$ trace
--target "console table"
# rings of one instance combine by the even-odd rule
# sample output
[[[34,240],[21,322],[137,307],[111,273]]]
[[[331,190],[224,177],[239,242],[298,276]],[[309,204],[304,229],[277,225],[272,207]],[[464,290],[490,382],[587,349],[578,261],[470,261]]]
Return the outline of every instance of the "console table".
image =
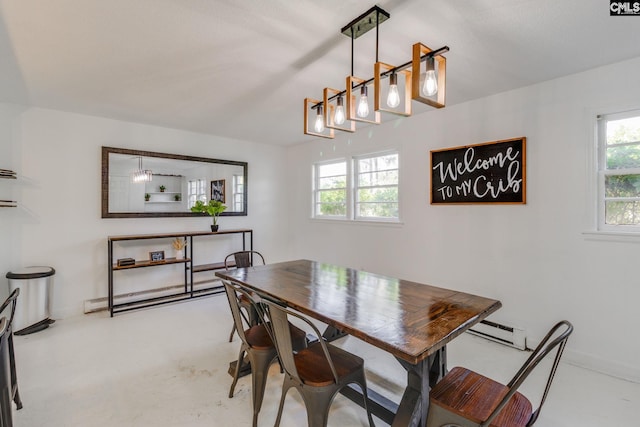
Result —
[[[198,265],[193,265],[193,244],[194,238],[200,238],[234,234],[241,235],[242,250],[253,250],[253,231],[249,229],[237,229],[235,230],[224,230],[216,232],[185,232],[152,234],[108,236],[108,307],[111,318],[116,313],[188,299],[220,293],[224,292],[224,287],[220,285],[213,286],[202,289],[194,290],[193,274],[206,271],[220,270],[225,268],[224,261]],[[157,267],[175,264],[184,264],[184,288],[180,291],[159,297],[143,298],[133,301],[118,304],[114,304],[114,272],[140,268]],[[188,252],[184,259],[168,258],[160,261],[142,260],[136,260],[134,264],[121,266],[114,262],[113,251],[114,242],[133,241],[156,239],[174,239],[181,238],[188,240],[187,247]]]

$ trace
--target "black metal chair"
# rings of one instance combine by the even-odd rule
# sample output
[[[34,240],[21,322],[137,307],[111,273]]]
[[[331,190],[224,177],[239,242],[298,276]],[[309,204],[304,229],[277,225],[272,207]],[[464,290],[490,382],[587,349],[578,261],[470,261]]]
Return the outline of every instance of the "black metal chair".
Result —
[[[0,318],[0,427],[10,427],[13,425],[11,401],[12,399],[12,382],[10,366],[9,345],[9,338],[12,334],[6,317]]]
[[[234,267],[237,268],[244,268],[254,266],[254,260],[261,259],[262,265],[266,264],[264,258],[260,252],[256,251],[238,251],[226,256],[224,262],[225,268],[227,271]],[[257,314],[249,301],[243,300],[241,302],[241,308],[245,310],[251,324],[255,324],[258,320]],[[236,326],[234,321],[229,338],[229,342],[232,342],[234,334],[236,330]]]
[[[23,407],[18,388],[15,357],[13,337],[13,332],[12,330],[17,301],[21,289],[16,288],[4,302],[0,307],[0,314],[4,313],[4,311],[10,306],[10,312],[7,329],[8,329],[8,346],[10,367],[11,379],[11,398],[15,403],[18,410]]]
[[[257,427],[257,418],[262,404],[269,367],[277,357],[277,351],[270,335],[270,331],[266,322],[262,322],[251,324],[241,309],[241,300],[255,305],[251,308],[257,313],[261,313],[262,309],[255,302],[249,292],[239,286],[226,281],[223,281],[238,334],[242,342],[236,364],[233,381],[230,388],[229,397],[232,398],[239,376],[240,371],[246,353],[251,367],[252,382],[253,426]],[[297,327],[291,326],[289,339],[296,350],[306,348],[306,333]]]
[[[371,414],[367,406],[367,388],[363,359],[351,353],[325,342],[320,332],[314,324],[306,318],[274,302],[265,300],[261,303],[267,307],[267,317],[275,339],[279,357],[285,372],[281,398],[275,426],[279,426],[287,392],[291,388],[296,388],[301,395],[306,406],[308,423],[308,427],[327,427],[329,409],[336,394],[344,387],[353,383],[358,384],[362,390],[364,398],[364,405],[368,418],[370,426],[374,426]],[[305,322],[316,334],[317,340],[304,349],[296,352],[291,340],[291,326],[287,316],[293,316]]]
[[[561,321],[554,326],[507,385],[503,385],[471,370],[459,367],[454,368],[430,391],[430,403],[426,427],[454,426],[459,427],[522,427],[534,425],[547,396],[565,346],[574,326],[569,321]],[[520,386],[539,363],[556,349],[555,356],[539,407],[534,412],[531,402],[523,395],[517,391]]]

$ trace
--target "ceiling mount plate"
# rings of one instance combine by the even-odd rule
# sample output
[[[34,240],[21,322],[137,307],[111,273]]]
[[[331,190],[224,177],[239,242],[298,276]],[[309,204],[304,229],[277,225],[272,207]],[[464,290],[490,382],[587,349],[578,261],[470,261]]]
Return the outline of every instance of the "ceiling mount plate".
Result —
[[[390,18],[390,14],[384,10],[377,6],[374,6],[363,14],[356,18],[344,27],[341,30],[342,34],[354,39],[359,37],[383,22]]]

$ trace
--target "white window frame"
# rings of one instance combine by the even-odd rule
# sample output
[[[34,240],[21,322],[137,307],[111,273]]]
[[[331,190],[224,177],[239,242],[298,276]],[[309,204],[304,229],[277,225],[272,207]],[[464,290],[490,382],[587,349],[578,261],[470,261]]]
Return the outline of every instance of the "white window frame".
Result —
[[[349,201],[351,198],[350,190],[351,186],[350,179],[351,171],[350,162],[344,158],[340,158],[322,162],[315,163],[312,169],[313,177],[312,212],[312,217],[320,219],[333,219],[346,220],[351,216],[350,205]],[[341,164],[344,163],[346,172],[345,175],[345,193],[346,206],[345,215],[327,215],[319,214],[317,210],[317,206],[319,202],[320,195],[324,190],[320,189],[319,181],[320,177],[318,170],[320,167],[334,164]]]
[[[389,152],[376,153],[359,156],[357,156],[352,159],[353,167],[353,202],[354,220],[359,221],[370,221],[393,222],[398,222],[400,215],[399,177],[400,171],[400,162],[399,153],[396,151],[387,151]],[[358,215],[358,206],[361,202],[358,200],[359,190],[367,188],[388,188],[393,187],[397,188],[398,194],[397,204],[398,206],[398,217],[386,217],[364,216]],[[362,186],[359,185],[359,181],[358,179],[361,172],[359,169],[359,161],[369,159],[380,157],[390,156],[395,154],[398,158],[398,165],[396,170],[398,174],[398,182],[394,185]]]
[[[628,225],[606,224],[606,201],[612,199],[606,198],[605,185],[605,180],[607,176],[634,174],[640,174],[640,168],[606,169],[607,160],[606,156],[607,152],[607,145],[606,130],[608,121],[618,120],[633,117],[640,117],[640,110],[630,110],[630,111],[615,113],[598,115],[597,126],[597,185],[597,229],[601,232],[624,233],[631,233],[640,235],[640,225]],[[629,198],[629,200],[636,200],[640,201],[640,197]]]
[[[312,195],[311,218],[316,219],[341,220],[355,222],[364,222],[401,223],[401,197],[400,193],[401,157],[398,150],[387,150],[371,153],[354,155],[344,158],[340,158],[314,163],[312,166],[312,180],[313,184]],[[398,217],[373,217],[356,215],[356,208],[358,192],[358,184],[357,180],[358,174],[358,161],[364,159],[394,155],[398,155],[398,180],[397,184],[398,192]],[[319,179],[318,168],[325,165],[339,163],[345,163],[346,167],[346,215],[325,215],[317,214],[316,207],[319,196]]]

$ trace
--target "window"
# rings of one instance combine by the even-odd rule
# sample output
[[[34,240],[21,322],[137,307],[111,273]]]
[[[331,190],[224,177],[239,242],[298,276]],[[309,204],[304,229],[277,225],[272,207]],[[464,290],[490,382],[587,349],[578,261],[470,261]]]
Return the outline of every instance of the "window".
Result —
[[[314,217],[334,217],[347,218],[347,161],[340,161],[338,162],[319,164],[315,165],[315,190]]]
[[[630,112],[599,116],[598,135],[598,170],[599,206],[598,211],[599,229],[613,231],[640,231],[640,110]]]
[[[355,163],[355,219],[387,219],[398,218],[398,153],[386,155],[356,158]]]
[[[314,168],[314,218],[349,219],[363,221],[367,220],[394,221],[399,220],[399,189],[398,182],[399,168],[398,153],[389,153],[361,156],[350,159],[316,164]]]
[[[235,211],[240,212],[244,211],[244,175],[233,175],[233,195],[232,193],[233,209]]]
[[[204,201],[202,202],[207,203],[206,184],[205,180],[201,179],[188,181],[188,187],[187,191],[188,197],[188,207],[190,208],[195,205],[196,201],[199,200]]]

